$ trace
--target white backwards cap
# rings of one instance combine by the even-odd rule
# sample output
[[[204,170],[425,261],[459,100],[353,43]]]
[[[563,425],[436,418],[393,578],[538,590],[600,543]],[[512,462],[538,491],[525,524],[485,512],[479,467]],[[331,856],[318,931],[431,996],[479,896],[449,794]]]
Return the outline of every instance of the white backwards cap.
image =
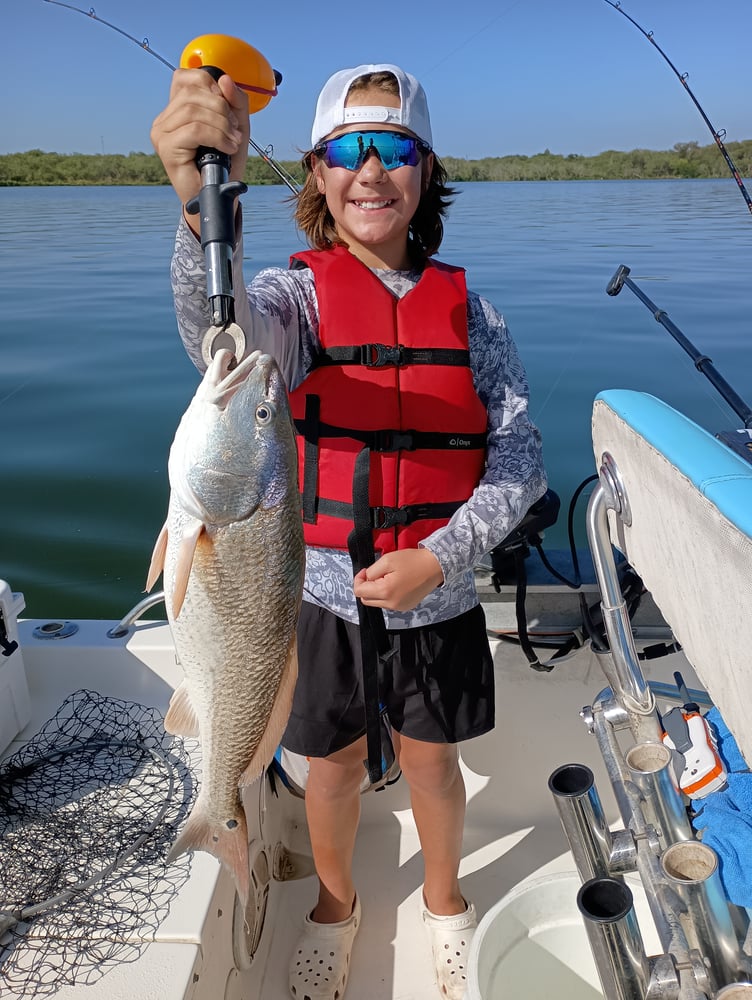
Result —
[[[312,148],[332,131],[342,126],[353,124],[376,125],[401,125],[432,147],[432,135],[426,93],[416,78],[394,65],[388,64],[364,64],[351,69],[342,70],[331,76],[324,86],[318,99],[311,137]],[[376,106],[346,108],[345,103],[349,89],[354,81],[363,75],[387,71],[395,76],[399,86],[400,108]]]

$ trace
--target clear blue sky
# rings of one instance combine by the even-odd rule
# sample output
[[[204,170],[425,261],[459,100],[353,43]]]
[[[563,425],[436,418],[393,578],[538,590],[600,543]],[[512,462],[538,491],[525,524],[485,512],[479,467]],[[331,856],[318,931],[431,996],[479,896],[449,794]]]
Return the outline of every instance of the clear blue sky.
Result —
[[[253,136],[261,145],[273,144],[277,158],[295,158],[307,144],[316,94],[331,71],[365,62],[396,62],[420,78],[429,95],[437,153],[470,158],[543,152],[593,154],[606,149],[668,149],[681,141],[713,142],[691,100],[658,52],[628,20],[602,0],[443,0],[380,3],[220,0],[94,0],[97,15],[149,44],[170,62],[177,63],[184,45],[199,34],[214,32],[240,36],[260,50],[285,77],[277,97],[252,119]],[[149,126],[168,98],[170,72],[150,55],[110,29],[81,14],[37,0],[2,0],[0,19],[3,54],[0,63],[1,122],[0,153],[33,150],[88,153],[150,151]],[[726,141],[752,138],[752,95],[749,48],[752,37],[752,0],[623,0],[623,9],[653,35],[680,72],[689,72],[688,82],[716,129],[726,129]],[[92,0],[75,4],[88,10]]]

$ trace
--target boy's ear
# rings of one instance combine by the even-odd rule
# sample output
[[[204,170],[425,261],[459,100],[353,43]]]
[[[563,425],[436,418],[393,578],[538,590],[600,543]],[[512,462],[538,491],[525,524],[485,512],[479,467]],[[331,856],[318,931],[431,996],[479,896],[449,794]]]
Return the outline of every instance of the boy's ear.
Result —
[[[316,160],[313,169],[313,173],[319,193],[323,195],[325,194],[325,184],[321,169],[320,162]]]

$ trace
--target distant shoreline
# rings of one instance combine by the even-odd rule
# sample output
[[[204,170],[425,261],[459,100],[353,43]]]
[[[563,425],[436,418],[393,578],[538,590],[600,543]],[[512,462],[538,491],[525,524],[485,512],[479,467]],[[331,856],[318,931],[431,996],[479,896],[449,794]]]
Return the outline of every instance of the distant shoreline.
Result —
[[[450,182],[540,180],[694,179],[727,177],[730,172],[716,144],[702,145],[690,142],[676,144],[671,150],[661,151],[638,149],[627,152],[609,150],[592,156],[552,154],[549,150],[531,156],[513,155],[470,160],[447,156],[442,158]],[[139,153],[119,154],[63,154],[31,150],[25,152],[0,155],[0,187],[27,186],[165,185],[169,182],[156,154]],[[250,185],[282,184],[281,180],[259,156],[250,156],[244,180]],[[752,139],[724,144],[742,177],[752,177]],[[279,163],[301,185],[304,179],[304,171],[299,161],[284,160]]]

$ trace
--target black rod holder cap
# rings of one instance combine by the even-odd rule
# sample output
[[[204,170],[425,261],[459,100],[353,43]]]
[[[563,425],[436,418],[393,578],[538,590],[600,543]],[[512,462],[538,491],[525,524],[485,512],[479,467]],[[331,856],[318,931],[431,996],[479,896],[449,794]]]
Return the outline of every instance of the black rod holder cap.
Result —
[[[620,265],[608,284],[606,291],[608,295],[613,296],[618,295],[622,288],[626,279],[630,273],[630,268],[625,265]]]

